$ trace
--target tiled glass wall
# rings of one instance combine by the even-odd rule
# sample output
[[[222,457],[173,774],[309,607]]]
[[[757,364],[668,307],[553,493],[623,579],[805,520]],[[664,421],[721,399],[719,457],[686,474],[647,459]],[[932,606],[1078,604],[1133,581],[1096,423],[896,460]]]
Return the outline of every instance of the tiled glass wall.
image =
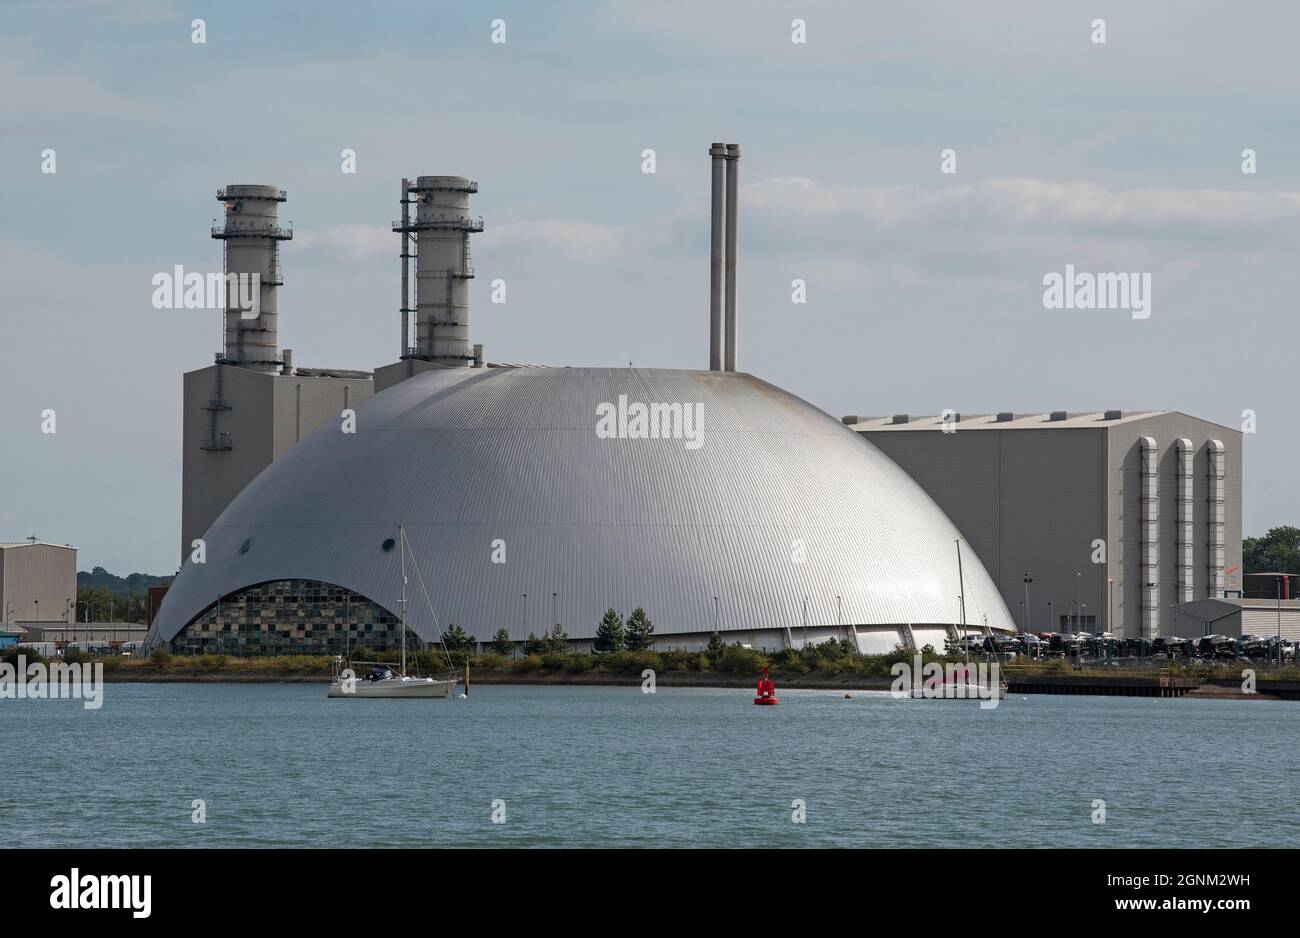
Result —
[[[397,650],[400,646],[400,625],[397,617],[375,603],[344,588],[314,581],[281,580],[255,586],[223,599],[178,634],[171,643],[173,653],[187,655],[220,653],[240,656],[300,654],[354,654],[360,646],[374,650]],[[414,651],[424,645],[408,627],[407,648]]]

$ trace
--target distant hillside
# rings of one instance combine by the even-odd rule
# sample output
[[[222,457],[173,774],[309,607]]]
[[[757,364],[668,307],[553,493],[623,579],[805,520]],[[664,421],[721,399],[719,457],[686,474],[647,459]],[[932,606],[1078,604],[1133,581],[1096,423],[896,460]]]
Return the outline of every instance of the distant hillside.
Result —
[[[97,590],[101,589],[117,596],[125,597],[145,595],[148,587],[169,585],[174,578],[172,575],[160,576],[138,573],[133,573],[123,578],[110,573],[102,567],[96,566],[91,572],[81,571],[77,572],[77,585],[79,590],[86,588]]]

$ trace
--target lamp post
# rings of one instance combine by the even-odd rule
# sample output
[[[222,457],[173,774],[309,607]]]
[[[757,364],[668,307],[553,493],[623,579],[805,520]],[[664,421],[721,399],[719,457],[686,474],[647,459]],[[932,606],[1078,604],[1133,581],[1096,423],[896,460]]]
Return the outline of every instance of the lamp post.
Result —
[[[715,596],[713,598],[715,609],[715,625],[714,632],[719,633],[719,597]]]
[[[1049,631],[1054,632],[1056,631],[1057,624],[1054,617],[1054,602],[1049,600],[1048,602],[1049,612]]]
[[[1282,578],[1277,576],[1276,580],[1277,590],[1277,662],[1280,668],[1282,664],[1282,648],[1281,625],[1281,610]]]
[[[1108,608],[1107,621],[1107,631],[1114,632],[1115,626],[1113,612],[1113,589],[1114,577],[1108,577],[1107,582],[1107,604]]]
[[[1079,618],[1080,614],[1080,600],[1081,572],[1076,572],[1076,586],[1075,609],[1075,624],[1074,633],[1079,632],[1081,623]]]
[[[845,632],[842,611],[842,597],[838,594],[836,595],[837,605],[837,626],[843,638],[847,638],[847,633]]]
[[[552,596],[553,600],[552,609],[553,614],[552,617],[555,625],[559,626],[557,609],[558,605],[558,593],[553,591]]]

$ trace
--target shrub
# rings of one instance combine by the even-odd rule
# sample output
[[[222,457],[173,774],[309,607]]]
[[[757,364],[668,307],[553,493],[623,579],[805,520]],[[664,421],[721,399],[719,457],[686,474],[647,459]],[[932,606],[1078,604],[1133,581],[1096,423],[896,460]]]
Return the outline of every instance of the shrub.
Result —
[[[568,655],[563,669],[568,673],[583,673],[591,669],[592,665],[591,655],[583,654],[573,654]]]
[[[528,654],[523,657],[513,662],[513,667],[519,671],[524,672],[541,669],[543,666],[543,660],[541,656],[537,654]]]
[[[160,645],[151,653],[150,658],[151,662],[160,667],[166,667],[170,662],[172,658],[171,652],[164,645]]]
[[[719,670],[737,673],[753,673],[759,671],[767,662],[766,657],[761,653],[751,648],[744,648],[738,643],[726,646],[720,657]]]
[[[488,670],[501,670],[508,669],[511,664],[511,659],[509,655],[505,655],[493,652],[477,656],[471,662],[472,667]]]
[[[689,671],[696,656],[682,650],[669,650],[658,653],[659,661],[659,669],[666,671]]]
[[[28,664],[41,662],[43,659],[37,650],[20,646],[10,646],[0,653],[0,659],[14,667],[17,668],[19,655],[24,656],[25,660]]]

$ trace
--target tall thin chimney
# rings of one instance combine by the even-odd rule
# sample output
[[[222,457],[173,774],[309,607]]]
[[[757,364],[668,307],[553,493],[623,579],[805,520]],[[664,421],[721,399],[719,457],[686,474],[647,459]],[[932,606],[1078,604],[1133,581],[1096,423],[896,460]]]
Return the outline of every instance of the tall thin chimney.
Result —
[[[723,370],[723,295],[724,261],[725,188],[727,145],[715,142],[709,150],[712,160],[710,291],[710,328],[709,367],[711,371]]]
[[[731,372],[736,371],[736,348],[737,338],[736,301],[738,178],[740,147],[735,144],[728,144],[726,162],[725,312],[725,361],[724,370]]]

